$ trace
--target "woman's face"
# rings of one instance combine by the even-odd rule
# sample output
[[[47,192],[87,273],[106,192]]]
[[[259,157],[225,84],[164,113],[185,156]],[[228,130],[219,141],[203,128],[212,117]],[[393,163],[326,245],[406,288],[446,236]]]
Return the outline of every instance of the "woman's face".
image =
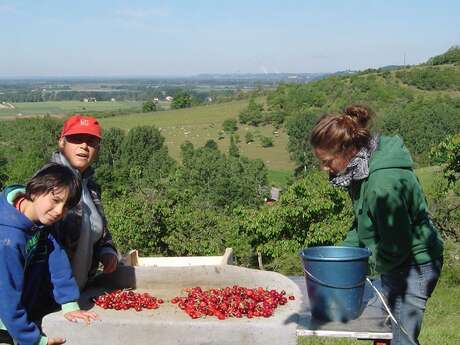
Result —
[[[314,151],[316,156],[319,160],[321,164],[321,169],[327,172],[331,175],[336,175],[340,173],[345,170],[352,157],[356,154],[356,150],[351,150],[350,152],[342,154],[332,153],[330,151],[318,148],[317,147]]]
[[[84,172],[93,162],[97,156],[99,149],[100,143],[100,139],[96,136],[85,134],[77,134],[73,135],[70,135],[60,139],[59,142],[59,147],[61,152],[69,162],[73,168],[77,169],[81,172]]]

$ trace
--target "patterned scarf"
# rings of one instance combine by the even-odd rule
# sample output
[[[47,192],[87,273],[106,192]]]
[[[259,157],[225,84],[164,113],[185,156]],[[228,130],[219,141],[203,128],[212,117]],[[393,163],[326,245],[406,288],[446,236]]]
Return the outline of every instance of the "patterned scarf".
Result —
[[[363,147],[350,161],[344,171],[336,175],[330,175],[330,181],[334,187],[349,187],[352,181],[362,180],[369,176],[369,160],[372,154],[376,149],[378,145],[379,141],[379,134],[374,134],[371,139],[369,147]]]

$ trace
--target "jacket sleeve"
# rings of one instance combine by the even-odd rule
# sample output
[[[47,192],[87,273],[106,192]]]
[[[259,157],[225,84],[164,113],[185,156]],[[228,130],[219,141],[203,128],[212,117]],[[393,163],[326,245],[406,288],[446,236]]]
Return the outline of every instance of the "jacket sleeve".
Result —
[[[410,255],[411,251],[412,223],[406,200],[402,189],[396,186],[386,185],[382,185],[371,192],[368,199],[370,215],[377,232],[375,247],[375,267],[378,272],[382,272],[382,267],[389,267],[390,259],[395,268],[407,261]]]
[[[22,345],[27,345],[38,344],[42,339],[41,333],[36,324],[28,320],[27,312],[21,301],[24,278],[24,263],[22,254],[17,244],[12,243],[12,239],[4,238],[0,240],[0,297],[1,301],[0,306],[0,318],[8,332],[15,341]]]
[[[64,305],[78,301],[80,295],[78,286],[72,274],[72,269],[67,255],[65,251],[51,233],[49,237],[53,244],[53,248],[49,255],[49,269],[51,276],[51,280],[53,287],[53,294],[57,303]]]
[[[342,241],[341,245],[343,246],[356,247],[360,247],[360,244],[357,232],[357,221],[355,218],[350,229],[347,233],[346,238]]]
[[[103,222],[103,232],[102,236],[95,246],[95,252],[99,259],[102,254],[109,253],[114,255],[118,257],[117,250],[113,241],[112,236],[107,226],[107,221],[101,200],[101,192],[99,187],[92,181],[89,182],[88,187],[90,190],[93,201],[98,211],[102,218]]]

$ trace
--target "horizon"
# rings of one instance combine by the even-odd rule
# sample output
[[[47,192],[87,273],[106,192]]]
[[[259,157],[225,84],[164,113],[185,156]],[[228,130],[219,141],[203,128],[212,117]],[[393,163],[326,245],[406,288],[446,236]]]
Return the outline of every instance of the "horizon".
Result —
[[[313,73],[327,74],[343,71],[356,71],[393,65],[416,65],[446,51],[449,47],[460,44],[460,28],[457,24],[460,3],[454,0],[430,1],[417,1],[415,7],[411,1],[378,1],[350,0],[345,3],[339,0],[319,1],[283,0],[215,2],[208,0],[187,1],[183,0],[157,1],[138,0],[127,3],[121,0],[80,1],[66,4],[56,0],[33,1],[29,0],[0,0],[0,24],[4,54],[0,54],[0,79],[43,78],[183,78],[206,74],[292,74]]]
[[[205,73],[200,73],[189,75],[100,75],[102,76],[94,75],[64,75],[60,76],[56,75],[34,76],[35,75],[15,76],[4,76],[0,75],[0,80],[75,80],[113,80],[128,79],[137,80],[144,79],[148,80],[159,79],[187,79],[210,76],[208,77],[217,76],[260,76],[283,75],[328,75],[336,73],[349,72],[355,73],[359,70],[347,70],[343,71],[319,72],[279,72],[275,73],[247,72],[211,73],[213,72]],[[386,65],[381,67],[387,67]]]

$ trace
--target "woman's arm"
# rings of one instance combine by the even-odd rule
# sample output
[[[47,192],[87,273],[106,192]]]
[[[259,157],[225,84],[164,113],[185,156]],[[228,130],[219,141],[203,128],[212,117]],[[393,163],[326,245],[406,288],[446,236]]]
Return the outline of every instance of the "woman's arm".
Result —
[[[359,236],[358,238],[357,227],[357,222],[356,218],[355,218],[352,225],[350,229],[347,233],[346,237],[341,244],[341,245],[345,246],[354,247],[360,247]]]
[[[389,271],[400,266],[407,261],[411,254],[411,247],[412,225],[409,210],[406,199],[406,194],[404,188],[404,184],[395,183],[394,185],[381,185],[370,193],[368,199],[370,216],[375,227],[376,235],[375,255],[376,269],[379,272]]]

